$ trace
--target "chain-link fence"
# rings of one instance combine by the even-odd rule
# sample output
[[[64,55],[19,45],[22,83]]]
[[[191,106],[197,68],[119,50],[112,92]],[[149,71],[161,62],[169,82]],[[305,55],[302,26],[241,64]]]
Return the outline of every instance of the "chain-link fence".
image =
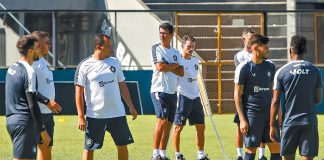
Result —
[[[169,21],[175,26],[176,32],[173,41],[173,46],[177,48],[180,38],[186,34],[196,37],[196,52],[202,59],[201,66],[203,79],[211,108],[214,113],[226,113],[235,112],[233,96],[234,85],[233,81],[235,68],[233,60],[235,54],[243,48],[242,35],[243,28],[249,27],[253,28],[258,33],[267,35],[270,39],[270,59],[279,67],[286,63],[289,59],[288,48],[290,37],[294,34],[304,34],[308,40],[307,46],[308,52],[305,59],[319,66],[324,66],[324,49],[323,45],[324,29],[324,13],[316,12],[255,12],[251,13],[245,12],[184,12],[162,11],[158,12],[148,11],[125,11],[121,12],[117,11],[106,12],[84,11],[8,11],[0,10],[0,67],[6,67],[11,65],[19,56],[16,52],[15,44],[19,36],[28,33],[27,31],[42,30],[49,32],[52,38],[52,47],[51,51],[52,55],[46,58],[53,67],[76,67],[81,60],[91,55],[93,50],[92,41],[94,34],[100,31],[105,24],[111,31],[113,35],[115,51],[115,55],[121,62],[125,70],[151,70],[151,46],[159,42],[158,25],[164,21]]]

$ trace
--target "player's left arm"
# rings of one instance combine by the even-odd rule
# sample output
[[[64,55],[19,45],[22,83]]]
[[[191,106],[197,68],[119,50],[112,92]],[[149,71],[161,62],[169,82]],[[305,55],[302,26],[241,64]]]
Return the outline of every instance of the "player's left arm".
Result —
[[[316,84],[315,95],[315,104],[317,104],[321,103],[322,99],[322,91],[323,83],[321,74],[318,69],[318,74],[316,75],[318,75]]]
[[[37,92],[37,98],[38,102],[43,103],[41,104],[47,105],[48,108],[54,113],[59,113],[62,109],[61,107],[55,100],[51,100],[46,97],[43,95],[38,91]]]
[[[130,97],[129,91],[127,86],[125,82],[126,81],[123,81],[119,82],[119,87],[121,95],[124,100],[129,108],[130,113],[132,114],[133,119],[134,121],[137,117],[137,112],[134,106]]]

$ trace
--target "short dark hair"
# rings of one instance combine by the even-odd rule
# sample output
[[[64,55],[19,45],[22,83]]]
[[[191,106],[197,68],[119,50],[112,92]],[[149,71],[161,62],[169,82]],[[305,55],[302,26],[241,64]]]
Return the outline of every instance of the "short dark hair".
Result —
[[[187,35],[184,35],[182,38],[182,44],[185,44],[187,40],[188,41],[195,42],[195,38],[191,36]]]
[[[306,45],[307,43],[306,37],[305,37],[302,35],[295,35],[291,37],[290,48],[292,48],[297,55],[300,55],[306,53],[307,51]]]
[[[32,34],[34,36],[39,40],[39,38],[42,38],[49,37],[49,33],[44,31],[33,31]]]
[[[270,43],[269,42],[269,38],[268,38],[265,36],[258,34],[254,34],[251,38],[248,45],[251,46],[254,44],[262,45]]]
[[[104,45],[105,41],[104,43],[104,37],[105,35],[98,33],[99,34],[95,34],[93,41],[94,50],[96,47],[96,45]]]
[[[35,36],[31,35],[23,35],[25,36],[21,36],[18,40],[16,44],[16,46],[20,54],[26,56],[28,52],[29,49],[33,49],[33,48],[35,44],[36,41],[37,43],[37,38]]]
[[[167,29],[171,35],[174,31],[174,28],[169,22],[165,22],[161,24],[160,23],[159,28],[161,28],[165,30]]]
[[[242,37],[246,36],[248,33],[252,33],[252,34],[256,33],[255,30],[249,27],[247,28],[245,28],[242,33]]]

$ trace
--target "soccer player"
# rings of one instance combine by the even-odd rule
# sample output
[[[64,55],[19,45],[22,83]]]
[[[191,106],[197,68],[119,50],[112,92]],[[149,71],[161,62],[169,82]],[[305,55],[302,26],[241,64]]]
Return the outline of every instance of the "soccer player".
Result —
[[[36,158],[37,148],[37,144],[41,143],[42,146],[48,146],[51,140],[43,124],[40,110],[37,102],[36,81],[36,75],[31,65],[36,58],[39,50],[37,40],[34,36],[28,35],[19,38],[16,46],[21,56],[19,60],[12,65],[7,71],[5,89],[6,122],[7,129],[13,144],[13,157],[17,160],[24,159],[29,160]],[[41,136],[41,142],[39,142],[40,138]]]
[[[258,34],[254,34],[248,44],[251,47],[252,53],[251,61],[241,63],[237,68],[235,72],[235,78],[234,80],[235,84],[234,95],[235,103],[240,122],[240,131],[245,136],[244,140],[246,151],[244,160],[253,160],[255,157],[257,147],[263,142],[267,143],[271,153],[271,160],[277,160],[281,159],[279,152],[280,152],[280,144],[272,142],[269,136],[269,121],[272,92],[271,90],[275,71],[275,66],[272,62],[268,60],[269,52],[268,38]]]
[[[121,95],[128,106],[134,121],[137,116],[137,112],[131,100],[128,89],[125,82],[125,78],[119,61],[115,57],[111,57],[112,53],[112,39],[110,31],[106,31],[102,34],[96,34],[93,41],[94,49],[92,56],[88,57],[79,64],[75,74],[75,85],[76,103],[78,115],[78,126],[80,130],[85,131],[85,143],[83,155],[83,160],[93,160],[94,150],[102,148],[103,143],[106,130],[109,132],[117,147],[118,155],[118,160],[128,160],[128,152],[127,145],[135,142],[134,141],[127,123],[125,110],[121,99]],[[86,104],[86,119],[84,113],[84,97]]]
[[[55,102],[55,90],[52,71],[50,70],[47,61],[43,58],[49,53],[50,42],[48,33],[41,31],[35,31],[31,34],[37,38],[40,49],[38,53],[38,60],[34,61],[32,66],[35,71],[37,79],[37,87],[38,95],[43,95],[37,98],[41,100],[38,104],[40,108],[42,115],[43,122],[46,129],[51,138],[51,142],[50,142],[49,146],[38,145],[38,160],[51,160],[51,152],[53,144],[54,122],[53,116],[53,112],[57,113],[61,111],[61,106]]]
[[[273,141],[277,141],[277,130],[275,126],[275,120],[279,107],[281,93],[284,93],[284,106],[283,111],[284,119],[282,127],[281,154],[287,160],[294,160],[297,147],[299,147],[299,151],[300,155],[303,160],[311,160],[318,155],[319,140],[317,124],[316,109],[315,105],[320,103],[322,99],[322,78],[319,69],[307,61],[303,60],[306,53],[306,38],[301,35],[295,35],[291,38],[290,47],[290,57],[292,61],[285,65],[276,72],[274,81],[273,92],[273,97],[271,106],[270,133],[270,137]]]
[[[151,96],[155,111],[157,119],[156,125],[153,132],[153,153],[152,160],[167,160],[166,153],[166,148],[169,137],[171,127],[174,120],[175,113],[177,105],[177,97],[176,93],[177,87],[177,79],[178,75],[183,76],[183,67],[180,66],[178,61],[180,57],[179,51],[173,48],[170,43],[172,38],[174,29],[172,25],[166,22],[159,25],[160,43],[152,46],[152,50],[153,72],[151,84]]]
[[[250,45],[249,47],[248,44],[251,38],[255,33],[255,31],[251,28],[245,28],[243,31],[242,35],[244,47],[241,51],[235,54],[234,59],[235,64],[236,68],[240,63],[247,61],[250,61],[252,56]],[[234,119],[234,123],[238,124],[237,125],[236,136],[237,158],[237,160],[243,160],[243,137],[241,132],[240,131],[240,126],[238,114],[236,112]],[[259,150],[259,160],[264,160],[268,159],[264,156],[265,148],[265,144],[263,143],[261,143]]]
[[[196,57],[192,56],[192,54],[195,48],[195,39],[191,36],[184,35],[182,43],[182,48],[183,50],[181,54],[182,57],[179,59],[179,63],[185,68],[184,75],[183,77],[179,77],[178,86],[178,106],[175,117],[174,124],[175,125],[173,135],[173,144],[175,151],[175,155],[177,160],[185,160],[184,156],[180,152],[180,135],[183,128],[186,123],[187,119],[189,119],[189,125],[195,125],[197,133],[196,136],[196,144],[198,149],[198,153],[197,160],[208,160],[207,156],[204,152],[204,134],[205,128],[204,113],[200,98],[198,85],[197,83],[197,79],[199,67],[199,61]]]

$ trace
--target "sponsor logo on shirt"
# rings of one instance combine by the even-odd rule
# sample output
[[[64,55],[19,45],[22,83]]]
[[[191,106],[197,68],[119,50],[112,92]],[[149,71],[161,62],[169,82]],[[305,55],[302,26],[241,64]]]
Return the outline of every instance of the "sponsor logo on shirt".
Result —
[[[269,71],[267,74],[268,77],[271,77],[271,73]]]
[[[188,82],[190,82],[190,83],[197,80],[198,79],[188,78]]]
[[[46,83],[49,84],[53,82],[54,81],[48,78],[46,78]]]
[[[290,73],[294,75],[298,74],[299,75],[304,75],[309,74],[309,71],[311,70],[307,69],[293,69],[295,70],[291,70]]]
[[[268,88],[262,88],[258,86],[254,86],[254,92],[270,91],[269,90],[271,89]]]
[[[111,72],[115,73],[116,72],[116,68],[113,66],[112,66],[109,68]]]
[[[106,85],[114,82],[114,80],[109,80],[111,81],[100,81],[99,84],[100,87],[104,87]]]
[[[177,61],[177,57],[178,56],[174,55],[173,56],[174,61]]]
[[[194,67],[197,71],[198,69],[198,65],[196,64],[195,63]]]

